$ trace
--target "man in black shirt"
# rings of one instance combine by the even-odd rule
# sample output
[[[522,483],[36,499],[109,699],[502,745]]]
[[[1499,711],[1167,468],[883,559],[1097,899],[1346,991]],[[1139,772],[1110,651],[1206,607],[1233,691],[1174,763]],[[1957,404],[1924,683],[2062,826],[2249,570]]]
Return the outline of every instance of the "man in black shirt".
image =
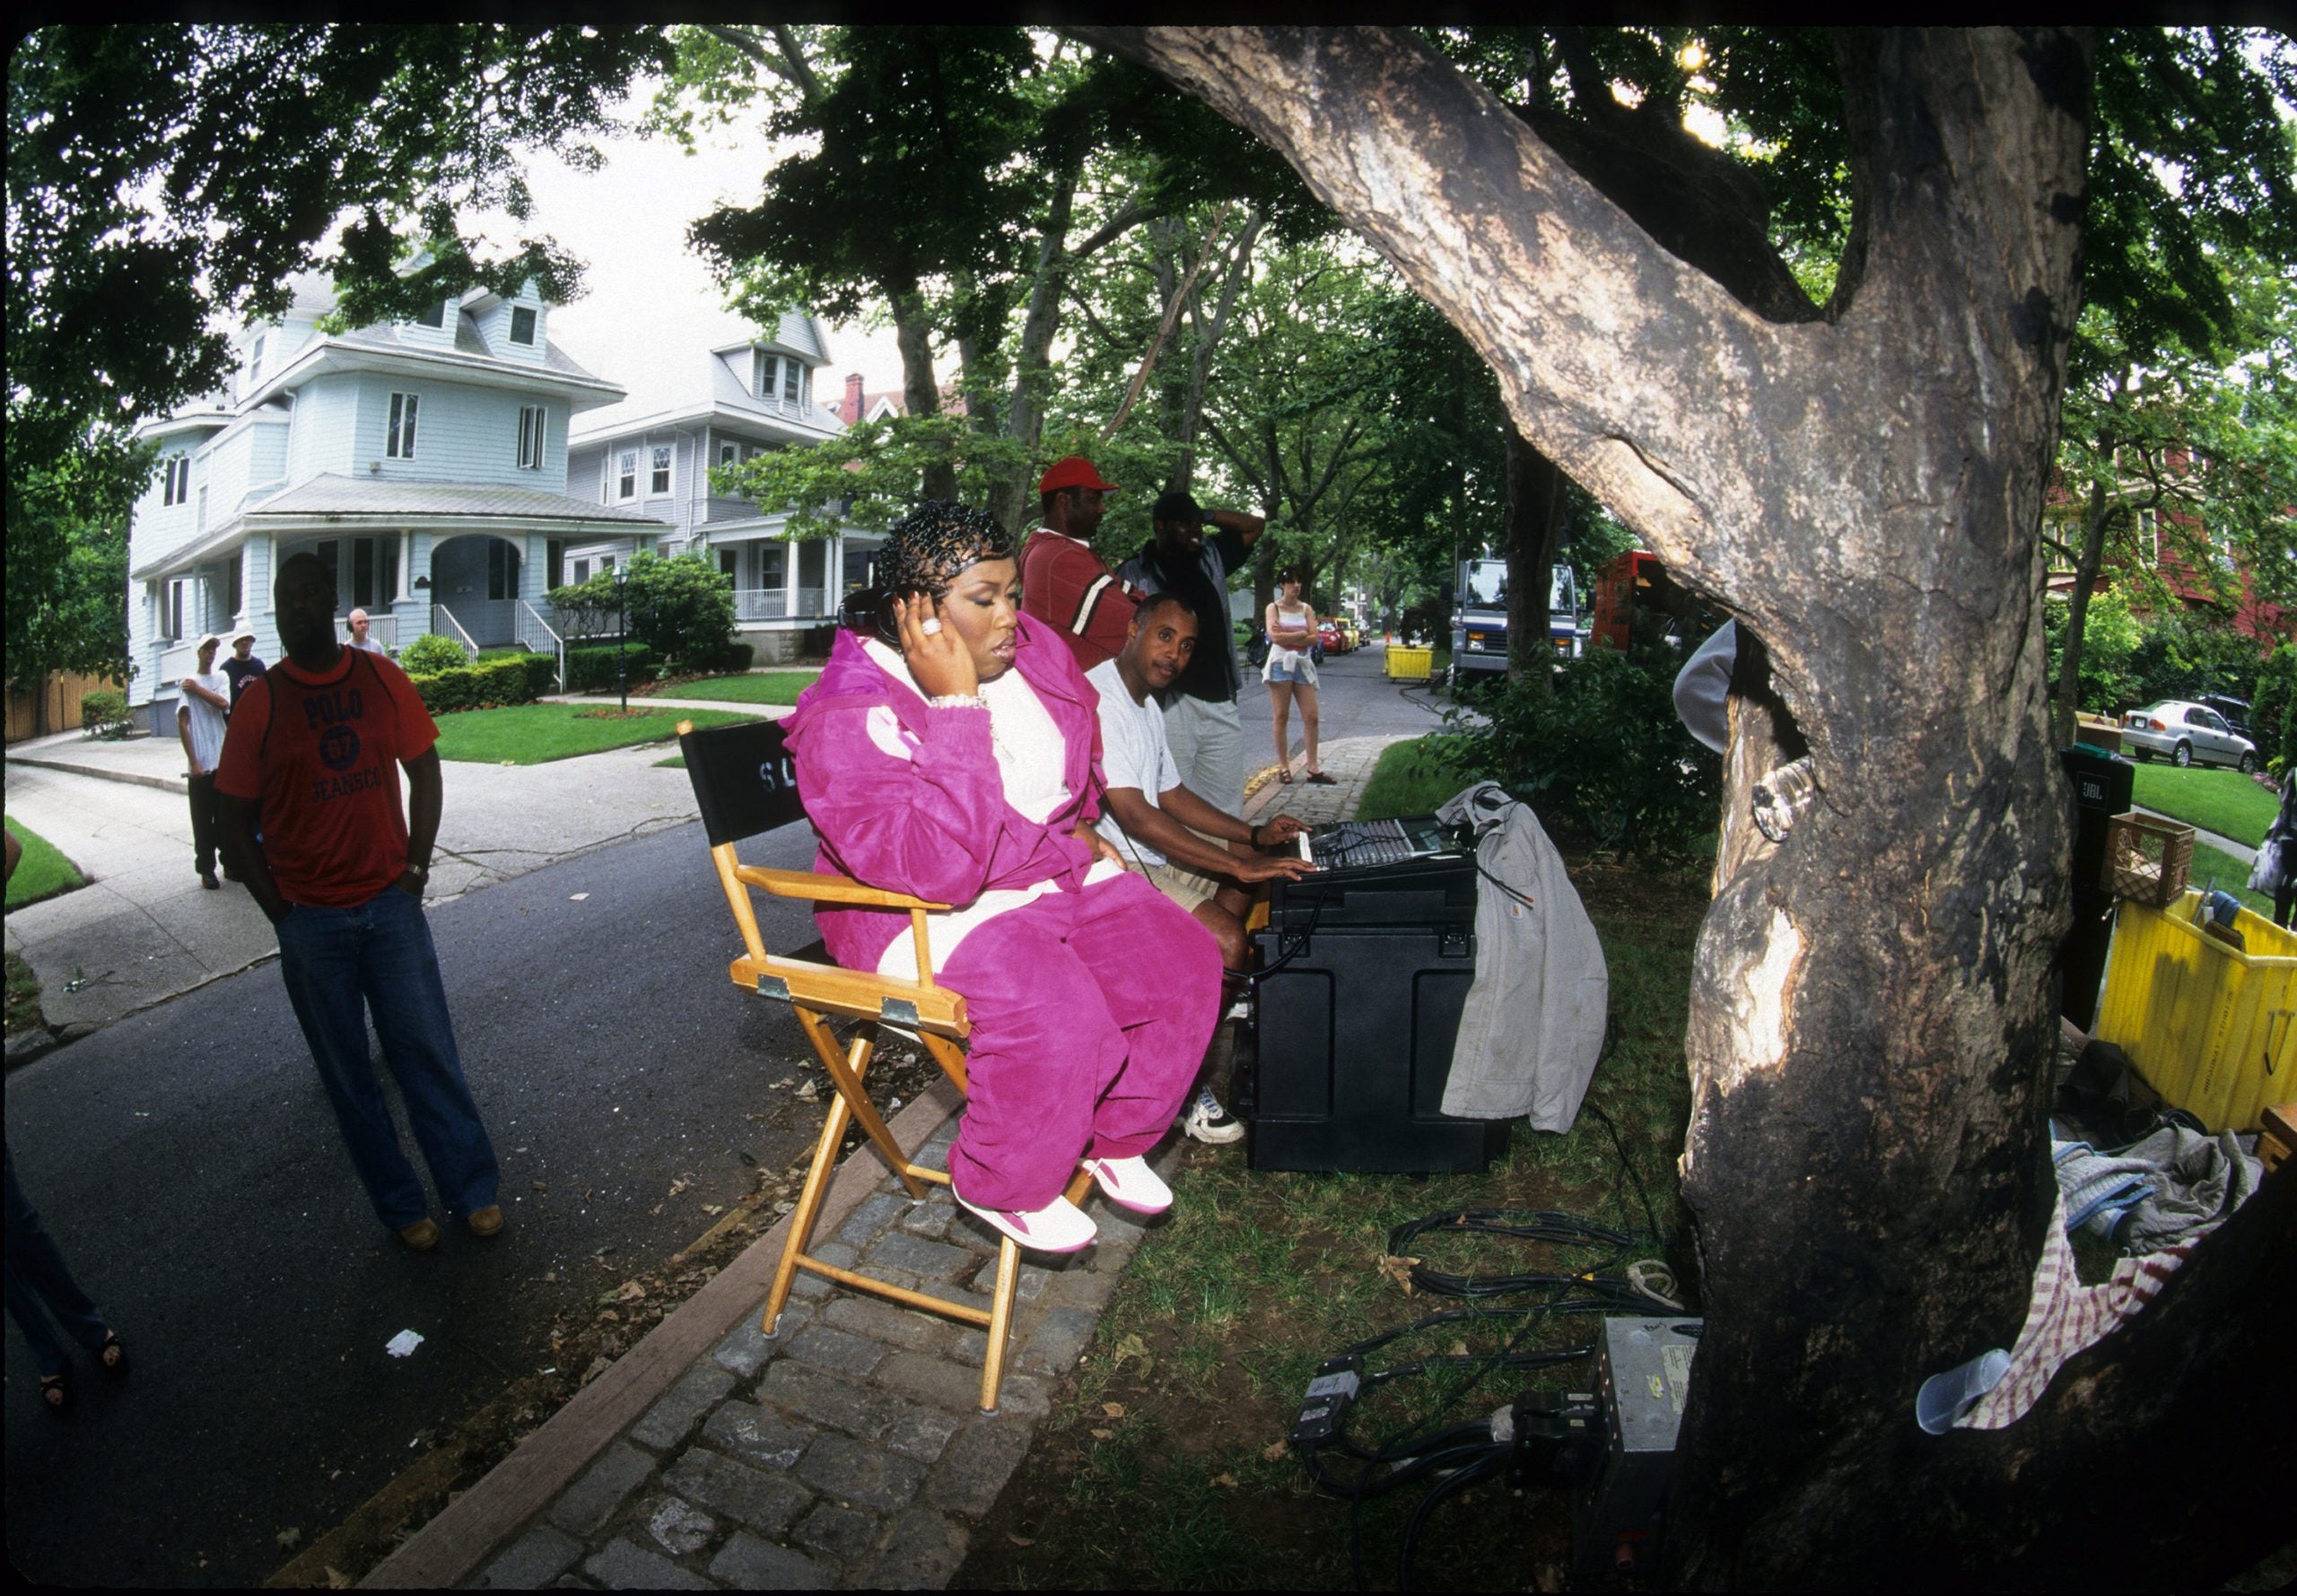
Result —
[[[1162,697],[1166,734],[1182,784],[1227,815],[1239,814],[1244,804],[1244,739],[1237,702],[1242,676],[1236,654],[1227,601],[1227,575],[1243,565],[1265,527],[1264,518],[1236,510],[1202,510],[1185,489],[1162,493],[1151,510],[1155,537],[1119,572],[1122,580],[1149,595],[1169,592],[1183,597],[1198,617],[1198,646],[1187,667]]]
[[[220,668],[229,680],[231,702],[235,707],[248,683],[262,675],[266,667],[265,662],[253,655],[252,650],[258,635],[250,631],[241,631],[231,638],[232,657],[223,661]]]

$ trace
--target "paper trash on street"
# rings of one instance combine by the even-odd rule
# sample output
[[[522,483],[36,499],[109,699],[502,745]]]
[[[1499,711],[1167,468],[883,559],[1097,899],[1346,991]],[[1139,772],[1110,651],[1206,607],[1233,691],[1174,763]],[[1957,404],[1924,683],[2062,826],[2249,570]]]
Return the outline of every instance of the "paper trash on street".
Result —
[[[408,1357],[424,1339],[422,1335],[411,1330],[403,1330],[386,1344],[386,1352],[393,1357]]]

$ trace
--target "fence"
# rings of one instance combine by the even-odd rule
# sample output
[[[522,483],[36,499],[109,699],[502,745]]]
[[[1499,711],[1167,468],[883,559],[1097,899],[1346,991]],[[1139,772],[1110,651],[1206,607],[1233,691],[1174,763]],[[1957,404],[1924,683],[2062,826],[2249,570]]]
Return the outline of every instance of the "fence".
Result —
[[[81,673],[52,673],[35,689],[8,692],[5,723],[5,741],[12,744],[35,737],[80,728],[83,699],[91,691],[118,690],[119,683],[102,676]]]

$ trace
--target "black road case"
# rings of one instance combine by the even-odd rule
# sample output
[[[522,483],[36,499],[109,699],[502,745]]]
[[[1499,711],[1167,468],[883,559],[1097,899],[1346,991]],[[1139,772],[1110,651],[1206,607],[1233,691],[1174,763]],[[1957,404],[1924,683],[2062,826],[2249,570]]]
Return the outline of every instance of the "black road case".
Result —
[[[1480,1172],[1507,1146],[1508,1122],[1456,1119],[1440,1112],[1462,1007],[1474,972],[1475,866],[1472,858],[1450,858],[1362,870],[1332,871],[1274,886],[1270,925],[1256,937],[1262,976],[1257,984],[1257,1059],[1238,1095],[1249,1129],[1248,1163],[1255,1169],[1403,1173]]]

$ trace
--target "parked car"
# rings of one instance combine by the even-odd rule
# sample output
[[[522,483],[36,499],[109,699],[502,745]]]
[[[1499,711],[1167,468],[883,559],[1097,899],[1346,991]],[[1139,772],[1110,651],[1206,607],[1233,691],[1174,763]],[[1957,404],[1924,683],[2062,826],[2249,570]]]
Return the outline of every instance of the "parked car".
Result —
[[[2201,693],[2194,701],[2217,712],[2235,734],[2246,737],[2252,736],[2249,724],[2251,706],[2248,701],[2228,694]]]
[[[2215,711],[2194,702],[2166,700],[2126,713],[2123,719],[2123,749],[2143,761],[2160,754],[2181,768],[2198,763],[2232,765],[2247,774],[2257,767],[2257,745],[2233,730]]]
[[[1334,621],[1325,620],[1319,624],[1318,641],[1325,653],[1334,655],[1346,652],[1349,646],[1342,630]]]

